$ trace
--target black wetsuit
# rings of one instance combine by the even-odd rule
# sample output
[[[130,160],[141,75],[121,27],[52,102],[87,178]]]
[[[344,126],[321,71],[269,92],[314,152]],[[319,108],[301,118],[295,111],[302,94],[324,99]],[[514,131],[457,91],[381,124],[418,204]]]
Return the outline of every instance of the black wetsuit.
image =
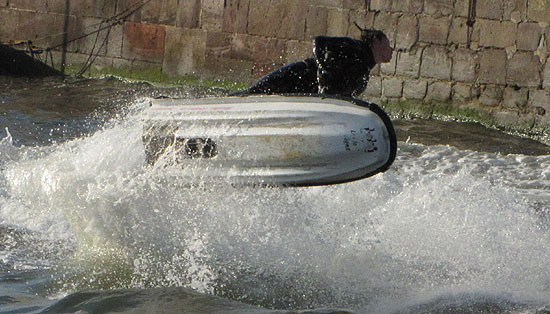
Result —
[[[309,58],[302,61],[292,63],[284,66],[266,75],[250,87],[246,92],[250,94],[270,94],[293,93],[318,93],[317,74],[317,65],[314,58]]]
[[[234,94],[234,95],[261,94],[304,93],[319,93],[329,95],[356,96],[362,93],[367,85],[370,71],[376,64],[369,46],[366,42],[346,37],[337,37],[317,36],[314,43],[314,57],[286,65],[266,75],[248,89]]]

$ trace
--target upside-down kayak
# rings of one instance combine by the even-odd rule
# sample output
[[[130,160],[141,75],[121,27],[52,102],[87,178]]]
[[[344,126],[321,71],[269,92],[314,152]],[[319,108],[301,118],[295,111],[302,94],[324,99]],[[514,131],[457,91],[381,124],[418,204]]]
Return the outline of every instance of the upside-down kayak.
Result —
[[[197,183],[212,180],[224,180],[234,184],[307,186],[342,183],[365,178],[387,170],[395,159],[397,147],[396,136],[392,123],[384,111],[374,104],[351,98],[328,97],[317,95],[279,95],[191,99],[151,99],[151,105],[144,113],[144,129],[143,138],[147,162],[153,165],[168,165],[176,169],[186,182]]]

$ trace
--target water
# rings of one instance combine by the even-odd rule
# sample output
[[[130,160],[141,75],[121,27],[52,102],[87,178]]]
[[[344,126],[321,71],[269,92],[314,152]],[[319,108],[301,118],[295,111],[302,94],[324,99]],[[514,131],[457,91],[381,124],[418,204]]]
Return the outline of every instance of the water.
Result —
[[[503,134],[471,124],[416,120],[395,122],[400,140],[397,161],[388,172],[355,183],[315,188],[239,188],[228,185],[185,187],[179,181],[145,165],[139,114],[147,105],[143,97],[163,95],[186,97],[222,95],[224,91],[192,87],[162,88],[110,79],[33,80],[0,78],[0,275],[0,313],[346,313],[550,313],[550,148],[537,142]]]

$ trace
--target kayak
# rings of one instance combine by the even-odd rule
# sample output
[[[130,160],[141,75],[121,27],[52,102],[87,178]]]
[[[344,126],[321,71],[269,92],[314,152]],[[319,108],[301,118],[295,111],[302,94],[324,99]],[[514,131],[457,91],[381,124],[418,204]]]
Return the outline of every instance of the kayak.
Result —
[[[177,99],[163,98],[150,100],[150,105],[143,113],[144,130],[143,139],[147,163],[155,167],[172,169],[189,184],[223,180],[232,184],[256,185],[312,186],[343,183],[366,178],[387,170],[396,158],[397,144],[395,132],[391,121],[384,111],[375,104],[352,98],[289,94],[283,95],[243,96],[194,99]]]

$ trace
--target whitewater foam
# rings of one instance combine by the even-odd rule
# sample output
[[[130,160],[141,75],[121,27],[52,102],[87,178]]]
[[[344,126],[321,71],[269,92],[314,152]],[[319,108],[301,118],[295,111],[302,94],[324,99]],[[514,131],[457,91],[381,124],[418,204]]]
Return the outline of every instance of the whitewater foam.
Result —
[[[550,169],[550,156],[502,155],[459,150],[448,146],[427,146],[401,142],[397,160],[390,171],[362,181],[326,187],[302,188],[269,188],[235,187],[222,182],[201,186],[186,186],[172,175],[174,170],[147,166],[141,141],[142,126],[138,110],[117,120],[91,135],[45,147],[15,147],[8,135],[1,143],[0,214],[2,224],[41,235],[46,239],[76,243],[79,260],[97,258],[97,251],[122,250],[123,254],[105,254],[106,258],[121,259],[111,271],[120,275],[120,287],[182,286],[205,292],[228,296],[258,304],[290,307],[335,306],[383,312],[396,309],[391,306],[400,300],[430,299],[442,294],[478,292],[539,300],[548,300],[550,279],[550,244],[544,215],[547,209]],[[102,263],[95,260],[89,265],[67,263],[83,274],[90,267],[96,271],[77,278],[65,289],[110,288],[109,284],[97,284]]]

